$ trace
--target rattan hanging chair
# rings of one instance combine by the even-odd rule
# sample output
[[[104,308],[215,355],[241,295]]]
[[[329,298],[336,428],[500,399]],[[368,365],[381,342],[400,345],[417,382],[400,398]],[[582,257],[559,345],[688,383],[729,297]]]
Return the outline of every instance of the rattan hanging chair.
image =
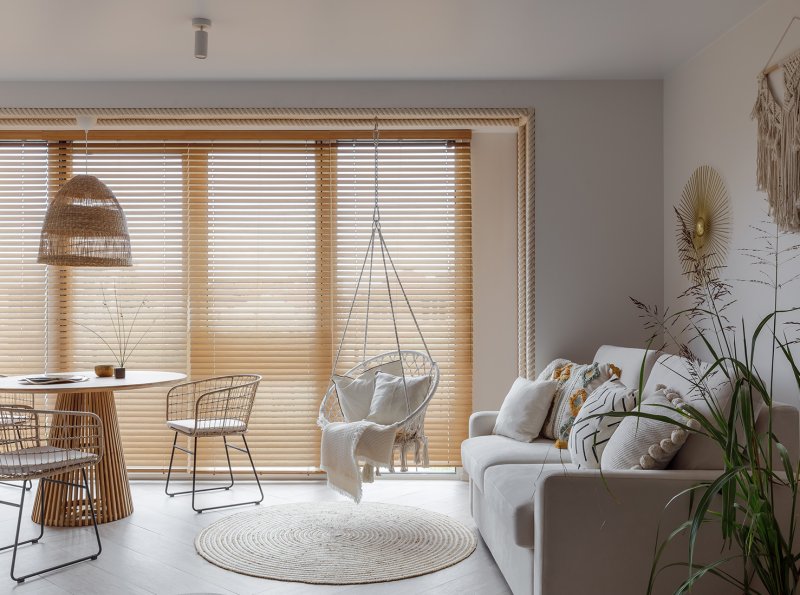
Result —
[[[432,357],[386,243],[381,228],[380,211],[378,199],[378,134],[376,121],[373,140],[375,153],[375,194],[370,240],[362,262],[358,279],[333,365],[330,383],[320,406],[318,424],[323,430],[329,423],[351,421],[345,418],[333,378],[337,370],[360,290],[366,285],[366,305],[367,315],[364,322],[364,359],[342,374],[354,378],[391,362],[400,361],[402,365],[403,389],[405,393],[407,417],[388,426],[396,430],[393,454],[399,454],[402,471],[408,471],[408,453],[413,450],[415,465],[429,466],[428,441],[424,428],[426,411],[438,387],[440,374],[438,365]],[[396,348],[370,357],[366,357],[369,322],[370,301],[374,298],[372,290],[374,278],[386,288],[391,316]],[[401,348],[397,322],[397,315],[390,280],[396,279],[396,286],[409,313],[424,350],[420,351]],[[427,393],[418,406],[412,410],[406,388],[406,379],[421,376],[429,376]],[[394,472],[394,455],[388,470]]]

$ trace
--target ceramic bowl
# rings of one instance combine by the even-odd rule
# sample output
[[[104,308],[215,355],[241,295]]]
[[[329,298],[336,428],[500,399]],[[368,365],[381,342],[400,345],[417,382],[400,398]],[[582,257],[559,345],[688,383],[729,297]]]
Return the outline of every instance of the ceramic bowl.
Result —
[[[115,365],[96,365],[94,368],[95,374],[99,377],[111,377],[114,375],[114,371]]]

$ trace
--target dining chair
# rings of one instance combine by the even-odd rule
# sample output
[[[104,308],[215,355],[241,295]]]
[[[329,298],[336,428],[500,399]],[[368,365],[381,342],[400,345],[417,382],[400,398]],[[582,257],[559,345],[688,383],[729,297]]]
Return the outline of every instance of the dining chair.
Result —
[[[91,498],[87,498],[90,516],[97,543],[97,552],[20,576],[15,576],[15,570],[19,546],[38,543],[44,535],[45,503],[45,492],[50,483],[66,485],[89,492],[86,468],[97,464],[103,457],[103,427],[100,418],[91,412],[57,411],[11,406],[0,406],[0,480],[11,481],[24,481],[39,480],[40,527],[38,536],[20,542],[20,532],[27,489],[22,489],[19,503],[1,500],[0,503],[19,508],[14,543],[0,548],[0,552],[13,549],[10,573],[12,579],[20,583],[30,577],[84,561],[97,559],[102,550],[95,512]],[[62,474],[77,470],[81,472],[82,483],[72,483],[61,478]]]
[[[35,395],[32,393],[0,393],[0,406],[10,406],[23,408],[29,410],[34,408],[34,401]],[[24,489],[30,491],[32,484],[32,480],[24,480],[21,484],[8,482],[4,481],[0,481],[0,485],[5,485],[11,487]],[[11,419],[12,425],[15,420]],[[6,376],[0,375],[1,378]]]
[[[168,427],[175,432],[164,493],[172,497],[192,493],[192,509],[199,513],[209,510],[251,504],[259,504],[264,498],[262,489],[249,447],[245,436],[261,376],[256,374],[242,374],[216,377],[179,384],[168,390],[166,418]],[[259,500],[233,503],[201,508],[195,506],[196,493],[220,490],[229,490],[235,483],[230,457],[229,448],[247,454],[260,495]],[[197,489],[196,484],[197,474],[198,438],[222,437],[230,480],[229,485]],[[169,487],[176,449],[192,456],[192,490],[170,492]],[[177,444],[179,435],[184,435],[194,442],[191,450]],[[244,448],[228,443],[227,436],[241,435]]]

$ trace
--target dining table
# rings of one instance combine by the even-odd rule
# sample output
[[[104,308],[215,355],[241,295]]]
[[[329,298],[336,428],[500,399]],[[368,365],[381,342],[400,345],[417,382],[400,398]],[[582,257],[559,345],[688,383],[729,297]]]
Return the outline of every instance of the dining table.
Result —
[[[95,413],[103,423],[103,458],[87,471],[89,494],[69,484],[81,484],[81,470],[76,470],[54,477],[66,483],[51,483],[44,496],[44,507],[41,506],[42,490],[40,484],[31,516],[35,522],[42,522],[40,510],[44,511],[44,524],[50,526],[74,527],[92,525],[90,508],[88,498],[92,498],[98,524],[123,519],[133,513],[133,505],[121,438],[115,401],[115,392],[179,383],[186,378],[185,374],[177,372],[142,370],[127,370],[125,378],[97,377],[93,371],[81,371],[64,374],[87,377],[84,381],[66,383],[28,384],[23,380],[29,376],[10,376],[0,378],[0,393],[56,394],[55,412],[77,411]]]

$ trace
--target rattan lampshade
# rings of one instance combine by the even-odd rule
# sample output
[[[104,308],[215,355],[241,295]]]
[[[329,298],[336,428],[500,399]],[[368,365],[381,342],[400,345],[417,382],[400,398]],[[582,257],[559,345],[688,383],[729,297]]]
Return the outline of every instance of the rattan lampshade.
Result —
[[[38,263],[65,266],[126,267],[132,265],[130,241],[125,215],[113,192],[100,180],[90,175],[76,175],[57,192],[47,211],[41,233]]]

